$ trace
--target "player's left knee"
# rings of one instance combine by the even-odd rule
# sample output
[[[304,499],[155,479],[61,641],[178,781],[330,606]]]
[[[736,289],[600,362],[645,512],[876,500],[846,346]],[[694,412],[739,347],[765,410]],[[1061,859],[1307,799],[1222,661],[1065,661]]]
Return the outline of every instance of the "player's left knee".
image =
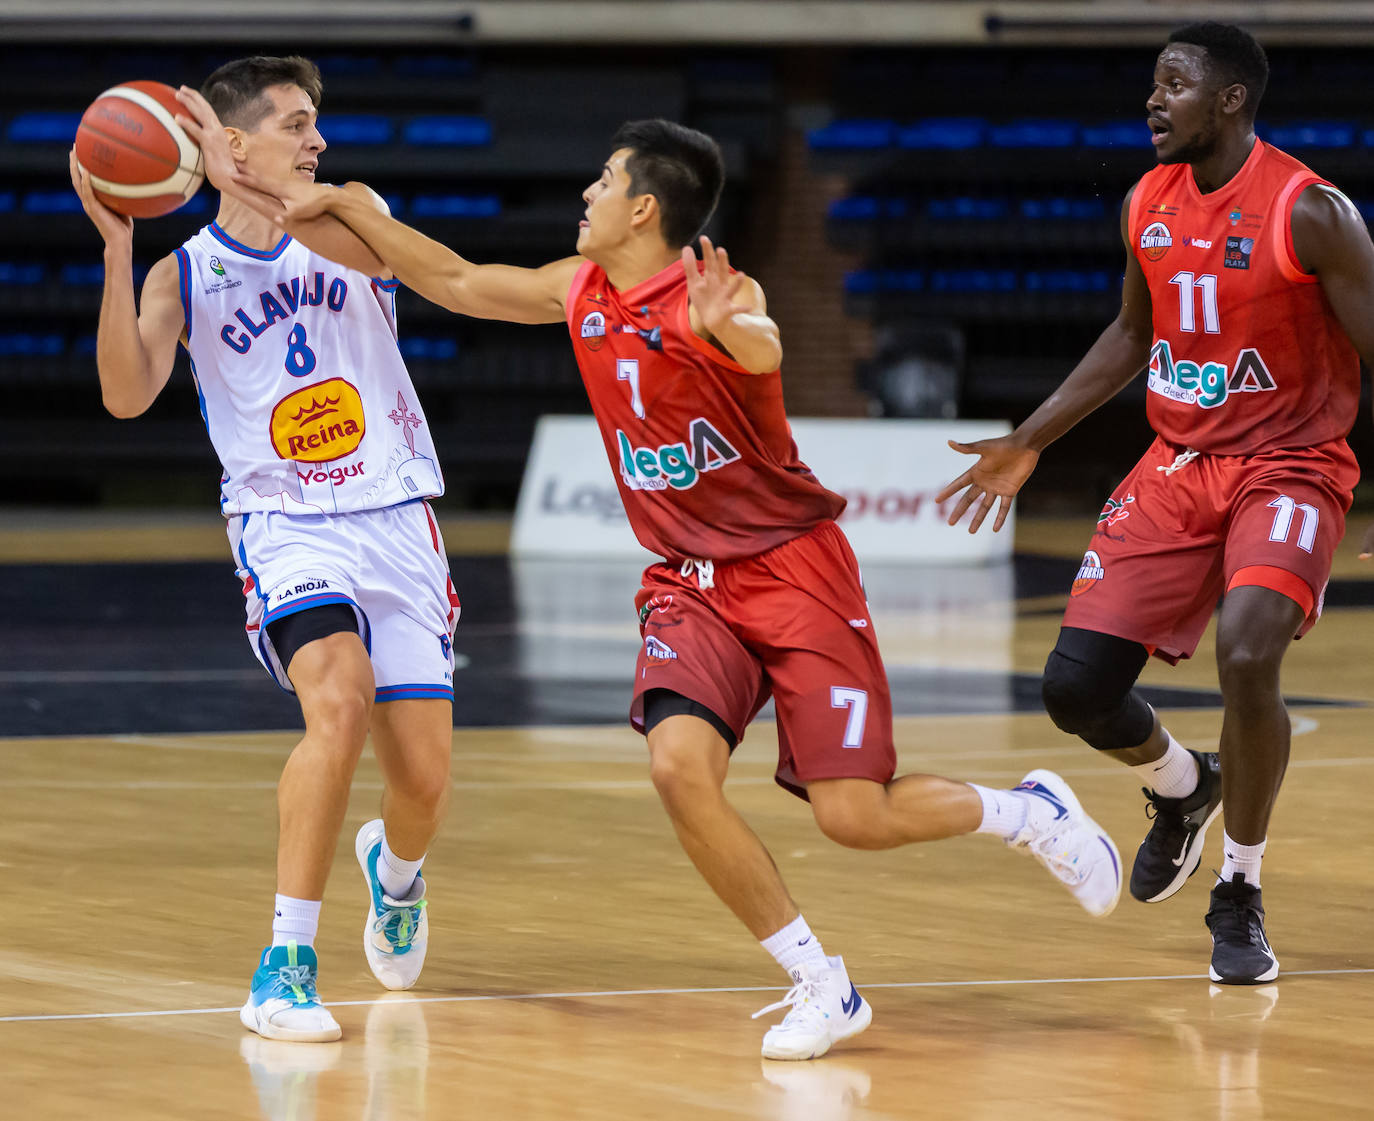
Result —
[[[825,796],[820,796],[814,785],[810,791],[813,814],[819,828],[828,839],[846,847],[864,850],[884,849],[890,846],[880,813],[875,812],[873,795],[881,797],[883,793],[881,786],[873,782],[874,791],[863,790],[863,797],[854,797],[850,791],[842,793],[830,792]]]

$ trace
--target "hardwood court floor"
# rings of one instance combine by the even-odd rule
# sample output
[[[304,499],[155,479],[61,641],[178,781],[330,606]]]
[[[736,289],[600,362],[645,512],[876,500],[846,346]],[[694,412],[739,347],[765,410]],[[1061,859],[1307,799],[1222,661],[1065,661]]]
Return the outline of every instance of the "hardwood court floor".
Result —
[[[0,739],[0,1026],[1,1116],[104,1119],[221,1118],[314,1121],[441,1119],[763,1119],[815,1121],[916,1118],[986,1121],[1314,1118],[1374,1116],[1374,952],[1372,948],[1369,711],[1361,706],[1296,706],[1294,751],[1264,872],[1269,934],[1285,970],[1279,984],[1239,990],[1207,983],[1206,869],[1219,864],[1219,831],[1211,836],[1201,872],[1176,899],[1148,908],[1126,898],[1108,919],[1089,919],[1037,865],[982,836],[870,855],[842,850],[821,838],[804,806],[772,785],[773,727],[754,727],[732,765],[731,796],[771,849],[813,928],[846,963],[876,1012],[870,1031],[811,1064],[761,1062],[755,1010],[783,995],[778,970],[704,887],[679,850],[647,779],[642,742],[622,725],[456,729],[454,806],[430,858],[432,947],[421,985],[409,994],[383,994],[366,969],[359,944],[366,899],[350,847],[353,830],[375,812],[380,780],[370,756],[362,764],[326,899],[321,937],[322,991],[346,1032],[337,1045],[271,1044],[241,1030],[236,1012],[269,924],[275,781],[295,735],[287,732]],[[1147,824],[1132,776],[1056,732],[1041,713],[900,717],[901,767],[1007,785],[1038,764],[1059,770],[1130,857]],[[1336,609],[1293,653],[1285,680],[1289,693],[1348,702],[1374,701],[1368,666],[1369,608]],[[1036,673],[1058,625],[1052,604],[1023,603],[1002,641],[1004,671]],[[877,616],[882,641],[901,665],[958,660],[955,648],[929,650],[930,608]],[[1221,715],[1212,707],[1167,712],[1173,731],[1195,747],[1215,743]],[[1209,645],[1190,666],[1147,670],[1153,682],[1212,688]],[[985,612],[965,619],[981,656],[995,660]]]

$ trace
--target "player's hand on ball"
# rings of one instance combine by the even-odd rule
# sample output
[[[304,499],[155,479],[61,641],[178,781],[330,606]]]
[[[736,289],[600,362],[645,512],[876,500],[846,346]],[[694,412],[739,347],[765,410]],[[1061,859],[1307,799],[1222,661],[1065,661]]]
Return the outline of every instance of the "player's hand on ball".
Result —
[[[1012,499],[1033,471],[1038,461],[1038,452],[1014,441],[1008,436],[970,442],[947,441],[951,448],[964,454],[979,455],[977,463],[944,488],[935,498],[941,505],[962,489],[963,493],[948,517],[948,524],[954,526],[971,507],[975,508],[969,527],[969,533],[976,533],[996,503],[997,509],[992,531],[1000,531],[1010,511]]]
[[[132,241],[133,219],[112,210],[95,197],[89,174],[78,161],[75,146],[69,152],[69,168],[73,185],[81,201],[84,211],[92,221],[107,244],[122,239]]]

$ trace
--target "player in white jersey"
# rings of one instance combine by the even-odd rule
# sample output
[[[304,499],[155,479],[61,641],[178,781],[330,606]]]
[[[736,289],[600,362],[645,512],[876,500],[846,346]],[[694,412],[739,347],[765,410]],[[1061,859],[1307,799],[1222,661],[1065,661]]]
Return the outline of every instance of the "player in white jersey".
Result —
[[[458,609],[437,524],[425,500],[443,491],[427,423],[397,347],[393,280],[377,259],[342,236],[336,263],[307,249],[239,201],[223,195],[215,221],[150,269],[136,311],[131,266],[133,222],[101,205],[72,152],[72,181],[105,243],[105,283],[96,354],[104,404],[118,418],[140,415],[169,380],[178,340],[189,352],[203,419],[224,468],[221,502],[246,599],[247,629],[255,653],[281,686],[300,700],[306,732],[287,760],[278,788],[279,832],[272,946],[264,950],[240,1018],[246,1027],[268,1038],[307,1041],[337,1039],[341,1029],[317,996],[315,939],[323,890],[346,811],[351,778],[370,730],[385,784],[380,819],[364,824],[354,844],[370,895],[363,941],[371,970],[387,988],[409,988],[418,977],[427,946],[425,884],[418,872],[447,802],[452,720],[452,632]],[[182,100],[218,114],[236,161],[270,181],[313,180],[324,141],[315,124],[321,92],[319,70],[307,59],[255,57],[228,63]],[[385,205],[362,183],[340,187]],[[311,231],[330,245],[334,218]]]

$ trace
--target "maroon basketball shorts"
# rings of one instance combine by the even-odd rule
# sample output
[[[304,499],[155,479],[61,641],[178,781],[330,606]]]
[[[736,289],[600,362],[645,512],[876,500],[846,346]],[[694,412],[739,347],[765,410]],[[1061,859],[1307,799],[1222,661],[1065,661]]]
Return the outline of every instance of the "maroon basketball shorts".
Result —
[[[776,703],[779,747],[776,781],[802,798],[810,781],[838,778],[861,778],[886,783],[896,770],[890,693],[855,559],[842,530],[828,521],[807,534],[747,560],[717,565],[705,579],[690,561],[683,570],[661,563],[647,568],[636,600],[644,641],[638,657],[631,723],[643,731],[644,693],[654,689],[668,689],[709,707],[740,738],[771,694]]]
[[[1358,470],[1344,441],[1241,457],[1203,454],[1168,471],[1183,450],[1158,438],[1104,507],[1072,588],[1063,625],[1107,633],[1141,643],[1171,663],[1193,654],[1220,597],[1234,587],[1252,585],[1270,588],[1296,601],[1306,614],[1298,635],[1306,633],[1318,618],[1336,547],[1342,538]]]

